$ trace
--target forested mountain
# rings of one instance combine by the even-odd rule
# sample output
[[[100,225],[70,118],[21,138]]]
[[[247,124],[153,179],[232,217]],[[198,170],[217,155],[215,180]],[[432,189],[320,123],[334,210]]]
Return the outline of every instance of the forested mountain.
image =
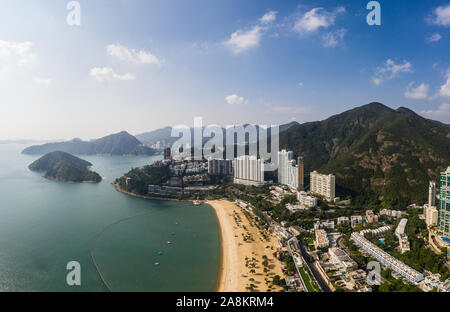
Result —
[[[332,173],[336,175],[337,195],[352,195],[355,203],[364,204],[370,203],[374,206],[396,207],[401,208],[412,202],[424,202],[428,194],[428,184],[430,180],[438,181],[439,173],[450,165],[450,126],[445,124],[423,118],[407,108],[391,109],[379,103],[372,103],[331,117],[323,121],[307,123],[292,127],[280,134],[280,148],[292,149],[296,155],[304,157],[306,174],[315,169],[322,173]]]
[[[153,131],[140,134],[135,137],[145,144],[149,144],[148,145],[157,143],[158,141],[163,142],[170,145],[177,141],[179,137],[171,137],[172,127],[167,127],[159,129]],[[298,125],[298,123],[294,121],[287,124],[280,125],[279,131],[282,132],[288,129],[293,126]],[[237,143],[242,144],[249,141],[248,135],[241,141],[238,139]],[[226,129],[222,127],[222,131],[224,140],[224,144],[226,144]],[[194,135],[194,128],[190,128],[191,137],[193,141]],[[210,138],[204,136],[202,144],[206,143]],[[264,135],[266,136],[270,136],[270,130]],[[257,131],[259,134],[259,126],[255,125]],[[192,141],[192,146],[194,146],[194,142]],[[245,124],[244,127],[248,126],[248,124]],[[201,130],[204,131],[204,126]]]
[[[65,142],[49,143],[42,145],[37,145],[26,148],[22,153],[36,155],[40,155],[56,151],[62,151],[73,154],[82,155],[152,155],[156,153],[156,151],[143,145],[138,139],[124,131],[119,133],[110,135],[93,141],[84,141],[77,139]]]

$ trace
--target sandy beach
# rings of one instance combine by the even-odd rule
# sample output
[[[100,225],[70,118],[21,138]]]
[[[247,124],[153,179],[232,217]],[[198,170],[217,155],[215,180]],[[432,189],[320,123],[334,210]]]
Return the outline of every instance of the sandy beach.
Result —
[[[281,288],[272,285],[273,276],[278,275],[283,278],[280,262],[273,255],[276,250],[274,246],[276,239],[267,232],[263,235],[261,231],[256,225],[253,214],[239,207],[232,202],[223,200],[205,202],[215,210],[220,225],[222,241],[221,244],[222,250],[221,273],[217,292],[273,291],[277,291]]]

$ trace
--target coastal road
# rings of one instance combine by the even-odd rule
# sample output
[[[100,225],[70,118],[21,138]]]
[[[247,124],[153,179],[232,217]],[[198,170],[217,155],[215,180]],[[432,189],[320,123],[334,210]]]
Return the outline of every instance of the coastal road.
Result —
[[[303,259],[313,276],[320,289],[321,292],[331,292],[331,291],[326,282],[323,278],[319,271],[318,271],[316,267],[309,262],[309,255],[305,248],[301,242],[297,242],[300,249],[301,253]]]
[[[298,240],[294,237],[290,239],[287,244],[288,248],[288,250],[294,262],[295,267],[304,291],[307,292],[308,292],[308,290],[303,279],[299,269],[298,264],[296,260],[296,256],[295,256],[294,252],[291,247],[291,243],[297,246],[298,248]]]

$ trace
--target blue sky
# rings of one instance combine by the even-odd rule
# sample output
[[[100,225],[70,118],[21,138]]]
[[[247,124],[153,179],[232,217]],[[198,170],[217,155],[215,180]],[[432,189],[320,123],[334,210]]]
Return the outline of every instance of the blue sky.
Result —
[[[394,108],[405,106],[426,117],[450,123],[450,1],[411,1],[405,0],[381,1],[381,26],[369,26],[366,21],[368,0],[337,1],[193,0],[150,1],[146,0],[80,0],[81,26],[67,25],[68,1],[22,0],[3,0],[0,12],[0,139],[26,138],[35,139],[69,139],[75,137],[89,139],[124,130],[136,134],[168,125],[192,125],[194,116],[202,116],[204,124],[228,125],[246,122],[271,125],[295,120],[302,122],[319,120],[375,100]]]

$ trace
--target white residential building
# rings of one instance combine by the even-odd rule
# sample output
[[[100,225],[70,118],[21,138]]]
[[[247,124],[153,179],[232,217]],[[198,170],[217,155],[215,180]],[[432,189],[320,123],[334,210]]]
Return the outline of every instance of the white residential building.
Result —
[[[425,219],[426,223],[428,227],[435,226],[437,225],[438,221],[438,215],[439,213],[436,207],[431,206],[426,208]]]
[[[376,229],[369,229],[363,230],[359,232],[362,235],[364,235],[368,233],[371,233],[373,237],[377,238],[381,237],[389,231],[391,230],[391,226],[389,225],[385,225],[387,226],[383,226]]]
[[[395,235],[400,235],[405,233],[406,225],[408,221],[408,219],[404,218],[400,220],[400,222],[397,227],[395,233],[397,234]]]
[[[334,247],[330,248],[329,248],[328,252],[330,257],[330,261],[341,269],[345,272],[349,272],[357,269],[358,267],[357,263],[343,250],[339,248]]]
[[[292,188],[297,189],[299,185],[298,167],[294,159],[294,155],[292,151],[281,150],[283,151],[278,152],[278,182],[281,184],[286,185]]]
[[[322,222],[318,221],[314,224],[314,228],[315,230],[319,229],[323,229],[324,228],[334,230],[335,226],[335,225],[334,221],[324,221]]]
[[[315,171],[310,173],[310,185],[311,185],[310,189],[312,193],[318,194],[324,197],[330,201],[334,200],[335,196],[335,176],[331,174],[327,175],[318,173],[319,172]]]
[[[314,196],[309,196],[306,192],[302,191],[297,193],[297,198],[299,202],[299,204],[309,208],[316,207],[317,205],[317,198],[313,197]]]
[[[265,184],[264,179],[264,159],[259,159],[255,156],[244,155],[239,157],[234,160],[234,183],[239,184],[249,185],[256,186],[262,186]]]
[[[342,224],[346,225],[350,223],[349,217],[346,217],[345,216],[337,218],[337,225],[341,225]]]
[[[405,278],[411,283],[416,285],[424,279],[424,275],[415,270],[387,253],[369,241],[364,236],[357,232],[351,233],[351,240],[358,246],[377,260],[383,265],[391,269]]]
[[[396,218],[400,218],[403,214],[403,212],[398,210],[397,210],[384,209],[380,211],[380,215],[385,215]]]
[[[399,242],[401,253],[403,253],[410,250],[410,244],[408,240],[408,238],[405,232],[406,228],[406,225],[409,219],[403,218],[400,222],[396,229],[395,233],[399,241]]]

